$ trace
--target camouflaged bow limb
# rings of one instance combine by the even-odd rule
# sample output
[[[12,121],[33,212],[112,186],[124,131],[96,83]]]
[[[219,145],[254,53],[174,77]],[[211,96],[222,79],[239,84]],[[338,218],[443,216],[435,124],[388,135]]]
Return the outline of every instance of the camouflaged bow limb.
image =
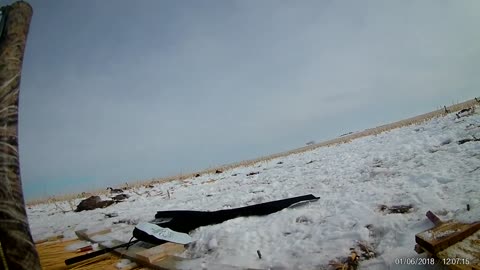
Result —
[[[30,21],[33,12],[31,6],[27,2],[20,1],[6,7],[2,11],[2,18],[4,18],[4,26],[0,41],[0,237],[1,257],[0,266],[9,270],[34,270],[41,269],[38,255],[29,229],[22,189],[20,174],[18,146],[18,117],[19,91],[22,63]]]

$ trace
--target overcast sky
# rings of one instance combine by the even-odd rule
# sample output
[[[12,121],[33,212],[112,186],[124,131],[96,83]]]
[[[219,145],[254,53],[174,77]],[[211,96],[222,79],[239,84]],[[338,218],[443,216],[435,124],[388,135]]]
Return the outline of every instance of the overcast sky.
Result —
[[[188,0],[172,1],[151,0],[129,1],[112,0],[56,1],[31,1],[34,10],[24,61],[21,85],[19,135],[22,180],[26,198],[104,187],[136,180],[173,175],[301,147],[310,140],[319,141],[413,116],[480,95],[480,43],[480,0],[357,1],[283,1],[279,0],[205,1]]]

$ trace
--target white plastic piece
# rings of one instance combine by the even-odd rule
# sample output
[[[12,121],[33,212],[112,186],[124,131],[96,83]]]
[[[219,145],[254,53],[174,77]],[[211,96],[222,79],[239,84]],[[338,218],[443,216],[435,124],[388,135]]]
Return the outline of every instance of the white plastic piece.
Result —
[[[193,240],[189,234],[174,231],[168,228],[164,228],[154,224],[148,223],[141,223],[136,226],[137,230],[138,229],[161,240],[163,240],[175,243],[183,244],[187,244],[192,242]]]

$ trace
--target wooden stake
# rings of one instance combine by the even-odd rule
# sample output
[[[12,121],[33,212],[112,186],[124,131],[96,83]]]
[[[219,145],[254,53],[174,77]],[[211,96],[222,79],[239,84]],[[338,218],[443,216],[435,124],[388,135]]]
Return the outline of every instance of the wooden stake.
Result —
[[[430,211],[429,210],[426,214],[427,218],[433,223],[436,225],[441,225],[443,223],[435,214]]]
[[[257,250],[257,254],[260,260],[261,258],[262,260],[262,255],[260,251],[261,250]]]

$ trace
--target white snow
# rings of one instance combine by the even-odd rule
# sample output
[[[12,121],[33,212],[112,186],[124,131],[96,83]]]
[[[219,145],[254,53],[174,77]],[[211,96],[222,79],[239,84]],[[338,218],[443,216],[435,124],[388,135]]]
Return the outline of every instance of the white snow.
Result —
[[[86,247],[91,245],[91,243],[86,241],[81,241],[73,243],[66,247],[66,250],[69,251],[75,251],[81,248]]]
[[[448,230],[446,231],[445,231],[437,233],[434,235],[435,239],[440,239],[455,233],[459,231],[457,230]]]
[[[424,257],[414,252],[415,235],[434,226],[424,215],[429,209],[445,221],[454,219],[464,222],[473,222],[480,219],[480,142],[470,142],[459,145],[458,140],[475,137],[480,138],[480,114],[459,119],[453,114],[417,125],[401,128],[330,147],[325,147],[256,164],[250,167],[235,168],[220,174],[205,175],[182,182],[178,181],[155,185],[152,189],[144,188],[125,192],[132,197],[125,201],[106,208],[77,213],[69,211],[65,213],[53,204],[36,205],[27,210],[34,240],[61,233],[67,238],[74,237],[74,231],[87,228],[110,227],[115,231],[109,235],[122,241],[129,241],[135,223],[152,221],[156,212],[162,210],[214,210],[232,208],[308,194],[319,196],[320,200],[303,206],[260,217],[237,218],[217,225],[202,227],[190,233],[195,242],[183,255],[192,259],[199,266],[214,263],[264,269],[270,268],[301,269],[326,269],[330,260],[347,256],[358,241],[371,245],[378,257],[360,262],[361,269],[413,269],[412,265],[406,266],[394,265],[395,258]],[[379,211],[380,204],[389,205],[414,205],[413,211],[405,214],[385,214]],[[118,217],[106,218],[106,213],[118,213]],[[246,173],[259,170],[259,174],[247,177]],[[258,259],[257,250],[261,252],[263,258]],[[68,204],[64,203],[61,207],[68,210]],[[129,222],[116,224],[120,219]],[[430,269],[419,265],[416,269]],[[470,204],[470,212],[465,208]],[[167,189],[171,195],[168,200]]]
[[[121,261],[116,264],[116,268],[119,269],[132,269],[132,268],[137,266],[136,263],[131,261],[127,259],[122,259]]]

